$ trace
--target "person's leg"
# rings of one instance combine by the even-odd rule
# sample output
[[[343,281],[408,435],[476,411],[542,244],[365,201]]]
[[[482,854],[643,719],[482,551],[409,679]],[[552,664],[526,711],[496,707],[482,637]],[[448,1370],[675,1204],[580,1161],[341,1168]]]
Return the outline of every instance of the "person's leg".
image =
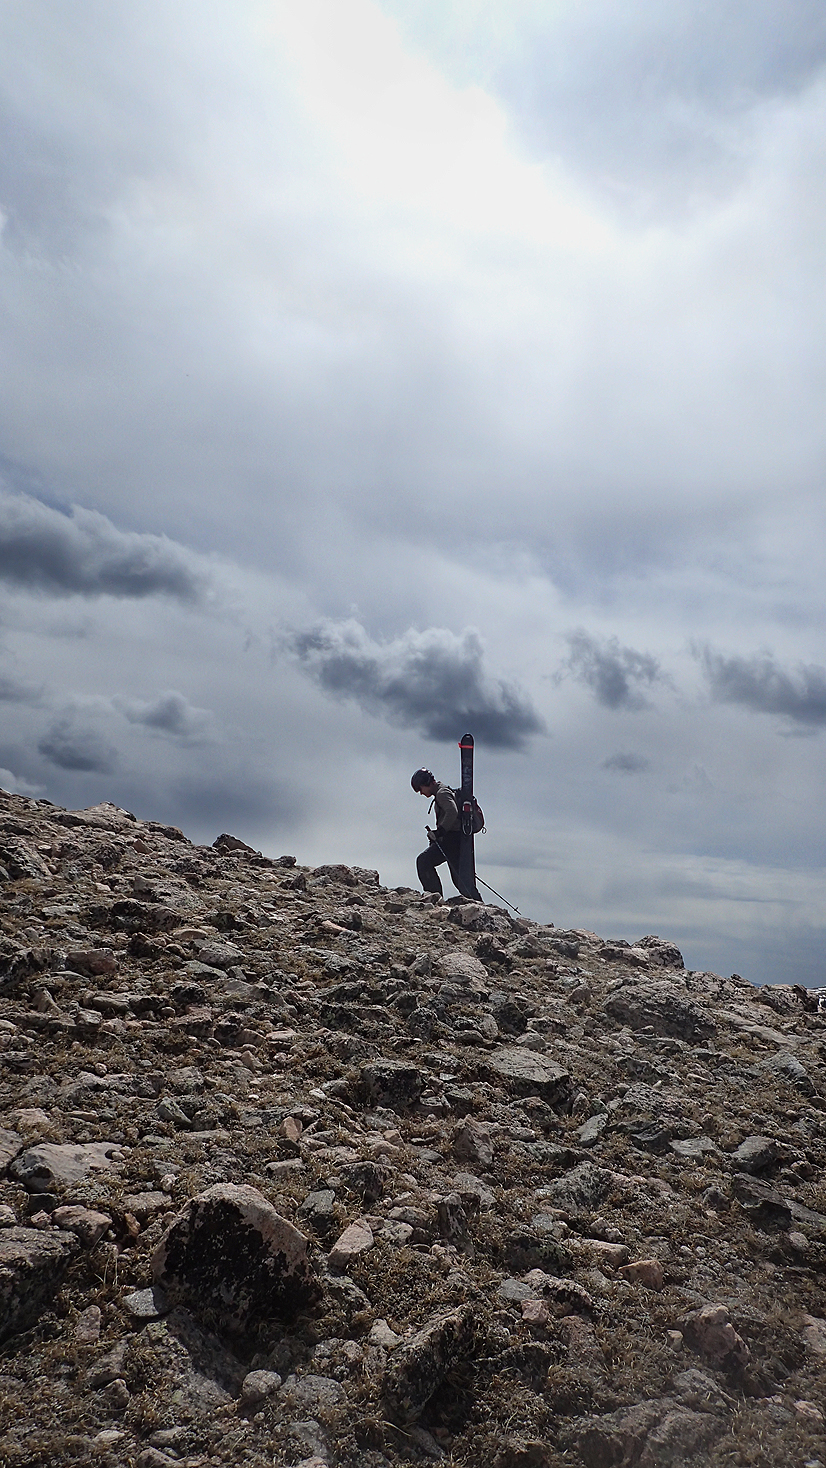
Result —
[[[426,850],[421,853],[417,859],[417,872],[424,891],[443,895],[442,885],[436,868],[448,859],[434,842],[429,842]]]

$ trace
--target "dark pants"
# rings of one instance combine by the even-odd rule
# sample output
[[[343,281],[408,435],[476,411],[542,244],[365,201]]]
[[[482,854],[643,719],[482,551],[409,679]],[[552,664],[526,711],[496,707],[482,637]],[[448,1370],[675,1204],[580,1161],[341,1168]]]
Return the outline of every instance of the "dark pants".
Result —
[[[458,875],[461,835],[457,832],[438,833],[437,840],[428,842],[428,848],[417,857],[417,872],[424,891],[437,893],[443,895],[442,885],[436,868],[447,861],[452,881],[459,891]]]

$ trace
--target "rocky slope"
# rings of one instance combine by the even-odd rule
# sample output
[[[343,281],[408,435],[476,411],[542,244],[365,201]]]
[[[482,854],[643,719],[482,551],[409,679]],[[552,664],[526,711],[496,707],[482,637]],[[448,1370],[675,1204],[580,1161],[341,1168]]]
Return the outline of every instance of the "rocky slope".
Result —
[[[498,907],[434,903],[413,890],[385,890],[374,871],[267,860],[229,836],[206,848],[107,804],[80,813],[0,793],[0,1466],[15,1465],[364,1465],[430,1462],[510,1468],[821,1463],[826,1360],[825,1020],[806,991],[686,971],[676,947],[651,936],[632,944],[510,917]]]

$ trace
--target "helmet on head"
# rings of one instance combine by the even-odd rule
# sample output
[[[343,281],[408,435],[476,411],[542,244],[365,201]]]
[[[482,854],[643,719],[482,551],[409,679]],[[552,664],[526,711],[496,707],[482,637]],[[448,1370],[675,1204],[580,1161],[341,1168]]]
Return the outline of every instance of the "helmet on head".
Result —
[[[411,779],[411,785],[414,791],[419,792],[424,788],[429,786],[435,783],[435,776],[431,771],[425,768],[419,768],[414,773]]]

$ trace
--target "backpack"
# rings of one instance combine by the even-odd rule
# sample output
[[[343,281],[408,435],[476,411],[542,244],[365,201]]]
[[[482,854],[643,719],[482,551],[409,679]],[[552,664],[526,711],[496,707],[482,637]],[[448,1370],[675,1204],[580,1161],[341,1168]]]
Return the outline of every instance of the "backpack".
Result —
[[[485,819],[482,809],[474,794],[471,798],[471,811],[472,833],[477,834],[485,831]],[[463,812],[461,787],[452,791],[463,828],[465,823]]]

